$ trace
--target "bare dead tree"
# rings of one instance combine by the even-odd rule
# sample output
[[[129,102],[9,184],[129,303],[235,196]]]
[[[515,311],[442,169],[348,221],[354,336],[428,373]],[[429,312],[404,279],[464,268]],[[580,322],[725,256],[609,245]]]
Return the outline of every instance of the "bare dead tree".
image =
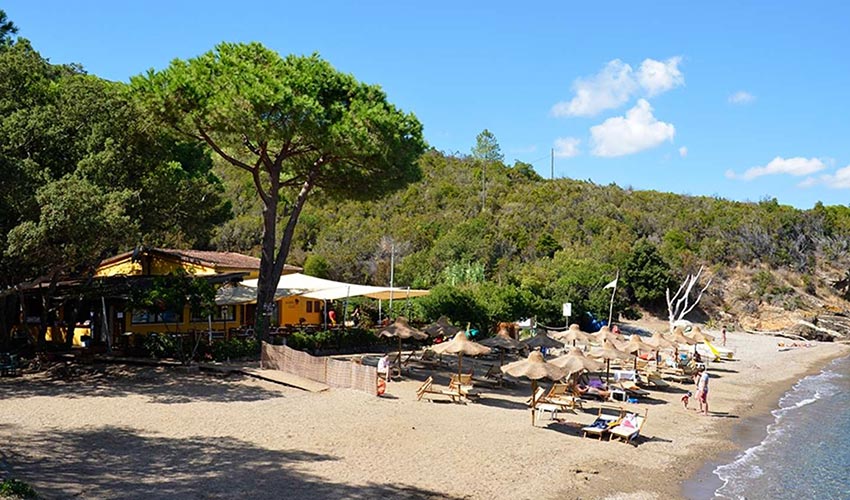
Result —
[[[690,302],[691,291],[698,282],[705,267],[701,266],[696,274],[688,274],[676,293],[671,297],[669,287],[666,291],[666,298],[668,306],[669,318],[669,323],[671,331],[675,322],[682,319],[697,306],[703,294],[712,282],[710,278],[705,286],[701,289],[695,301]]]

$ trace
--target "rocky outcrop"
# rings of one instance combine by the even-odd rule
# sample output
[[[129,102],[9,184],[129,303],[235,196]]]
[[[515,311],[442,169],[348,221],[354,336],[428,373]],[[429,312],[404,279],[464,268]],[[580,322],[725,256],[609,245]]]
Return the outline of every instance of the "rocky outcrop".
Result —
[[[841,341],[850,339],[850,318],[842,314],[824,314],[816,317],[812,322],[804,321],[799,321],[793,326],[787,330],[788,334],[800,336],[808,340],[825,341]]]

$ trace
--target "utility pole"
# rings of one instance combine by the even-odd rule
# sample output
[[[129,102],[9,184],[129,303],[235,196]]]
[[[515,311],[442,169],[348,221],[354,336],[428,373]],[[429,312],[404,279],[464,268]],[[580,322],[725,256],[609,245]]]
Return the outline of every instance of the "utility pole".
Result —
[[[550,164],[551,168],[551,172],[550,179],[553,180],[554,180],[554,148],[552,148],[551,151],[551,162]]]

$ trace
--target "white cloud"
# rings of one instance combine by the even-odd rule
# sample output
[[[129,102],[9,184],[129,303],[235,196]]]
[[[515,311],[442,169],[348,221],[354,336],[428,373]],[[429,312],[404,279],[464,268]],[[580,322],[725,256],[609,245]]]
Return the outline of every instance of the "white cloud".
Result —
[[[743,105],[751,103],[755,100],[755,96],[748,92],[742,90],[734,93],[728,97],[728,102],[732,104],[739,105]]]
[[[684,77],[678,67],[682,57],[672,57],[663,62],[651,59],[644,59],[637,74],[637,80],[640,85],[646,92],[647,96],[651,97],[667,91],[684,84]]]
[[[615,108],[625,103],[637,89],[631,66],[616,59],[609,62],[598,74],[586,79],[579,78],[574,82],[572,87],[576,94],[570,102],[558,102],[552,109],[553,115],[558,117],[567,116],[592,116],[604,110]]]
[[[688,148],[684,146],[681,146],[678,151],[680,156],[680,157],[684,158],[687,157],[688,153]]]
[[[818,177],[809,177],[797,185],[800,187],[806,188],[818,185],[825,185],[830,188],[837,189],[850,189],[850,165],[837,170],[834,174],[825,174]]]
[[[737,178],[745,180],[750,180],[767,175],[772,175],[785,174],[793,176],[806,176],[822,170],[827,167],[822,160],[818,158],[810,158],[796,157],[787,159],[780,157],[776,157],[766,165],[749,168],[742,174],[738,175],[733,171],[729,170],[725,173],[727,178]]]
[[[673,57],[664,61],[645,59],[638,70],[634,71],[632,67],[618,59],[608,62],[600,72],[590,77],[576,79],[571,88],[576,94],[571,100],[557,103],[552,107],[551,113],[557,117],[580,116],[593,116],[602,111],[619,107],[641,92],[649,97],[657,95],[684,84],[684,77],[678,67],[682,57]]]
[[[631,154],[655,147],[666,141],[672,140],[675,134],[675,127],[671,124],[659,121],[653,116],[650,104],[645,99],[640,99],[634,107],[627,111],[626,115],[607,119],[602,124],[591,127],[591,132],[594,156],[613,157]]]
[[[569,158],[574,157],[580,154],[579,145],[581,140],[573,137],[565,137],[563,138],[556,138],[554,142],[554,155],[559,158]]]

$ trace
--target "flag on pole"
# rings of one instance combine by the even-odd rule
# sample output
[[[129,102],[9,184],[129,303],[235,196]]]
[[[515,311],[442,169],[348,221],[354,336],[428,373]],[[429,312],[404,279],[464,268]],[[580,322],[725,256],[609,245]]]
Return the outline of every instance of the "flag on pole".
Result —
[[[602,288],[604,289],[614,288],[617,286],[618,278],[609,283]]]

